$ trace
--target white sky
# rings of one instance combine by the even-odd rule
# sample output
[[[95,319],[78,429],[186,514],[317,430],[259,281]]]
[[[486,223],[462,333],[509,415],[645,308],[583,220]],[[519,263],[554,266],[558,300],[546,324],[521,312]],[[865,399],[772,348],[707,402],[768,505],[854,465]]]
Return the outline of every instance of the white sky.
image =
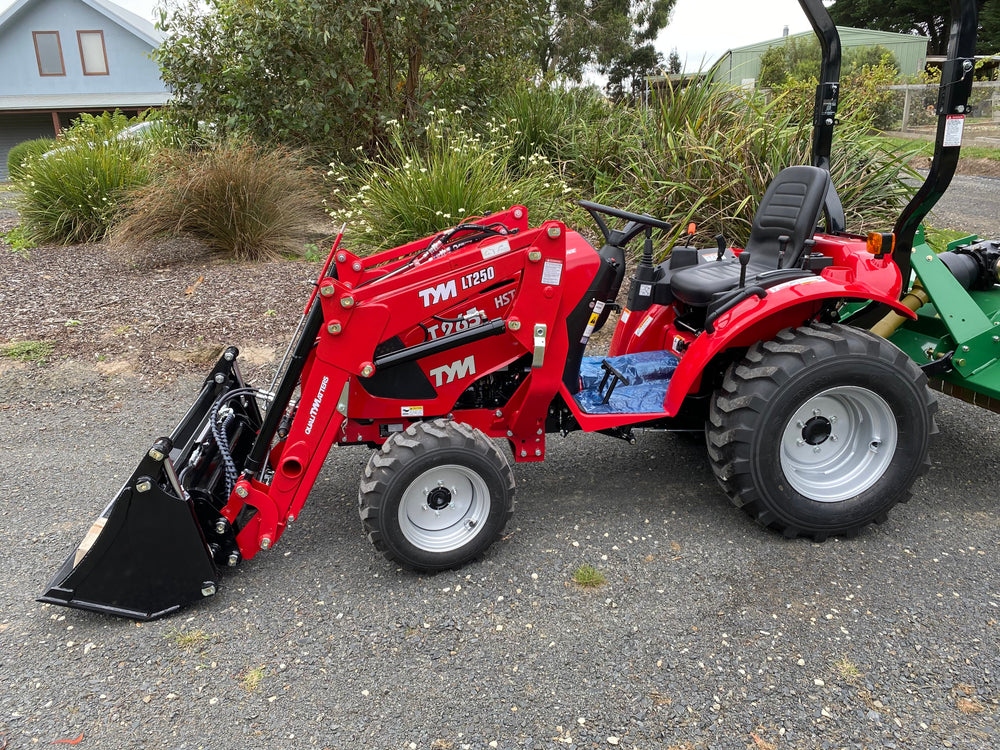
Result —
[[[697,70],[701,65],[710,66],[728,49],[780,37],[784,26],[788,24],[791,34],[809,30],[810,26],[797,0],[677,0],[668,25],[657,38],[656,47],[666,58],[675,46],[687,70]],[[112,0],[124,7],[155,22],[154,11],[158,0]],[[14,0],[0,0],[0,13],[10,6]]]

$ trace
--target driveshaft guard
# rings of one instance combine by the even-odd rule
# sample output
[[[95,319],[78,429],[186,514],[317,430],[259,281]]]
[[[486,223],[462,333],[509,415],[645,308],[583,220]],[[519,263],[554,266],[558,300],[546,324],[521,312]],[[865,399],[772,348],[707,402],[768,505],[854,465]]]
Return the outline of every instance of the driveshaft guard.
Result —
[[[169,457],[169,441],[161,438],[150,450],[127,483],[91,527],[84,539],[59,570],[38,601],[144,620],[156,618],[215,593],[219,574],[208,548],[192,502],[180,491]]]

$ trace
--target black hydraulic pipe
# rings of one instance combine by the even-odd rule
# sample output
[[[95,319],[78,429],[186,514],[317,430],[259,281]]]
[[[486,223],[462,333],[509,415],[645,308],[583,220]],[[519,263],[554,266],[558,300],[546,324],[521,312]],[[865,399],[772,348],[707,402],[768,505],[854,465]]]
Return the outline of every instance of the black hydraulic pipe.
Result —
[[[502,318],[489,321],[485,324],[447,335],[440,338],[428,341],[382,355],[376,358],[373,363],[376,369],[400,364],[418,359],[469,343],[503,333],[506,329],[506,323]]]
[[[814,110],[814,123],[812,147],[812,165],[829,171],[833,136],[839,100],[839,83],[841,67],[841,45],[838,30],[821,0],[798,0],[808,19],[821,45],[822,55],[820,78],[816,91]]]
[[[937,106],[938,122],[933,159],[926,180],[902,212],[896,223],[893,231],[896,237],[893,259],[900,270],[903,280],[901,295],[907,292],[911,266],[911,255],[914,236],[921,222],[948,188],[957,168],[961,145],[961,127],[965,122],[952,117],[964,117],[968,110],[968,102],[972,89],[978,19],[977,0],[951,0],[951,23],[947,59],[943,67]]]
[[[276,431],[300,379],[304,366],[320,332],[324,318],[319,296],[314,300],[308,314],[307,319],[284,374],[275,390],[274,397],[267,410],[260,429],[240,473],[257,474],[267,457]],[[337,278],[335,270],[330,273],[329,277]]]

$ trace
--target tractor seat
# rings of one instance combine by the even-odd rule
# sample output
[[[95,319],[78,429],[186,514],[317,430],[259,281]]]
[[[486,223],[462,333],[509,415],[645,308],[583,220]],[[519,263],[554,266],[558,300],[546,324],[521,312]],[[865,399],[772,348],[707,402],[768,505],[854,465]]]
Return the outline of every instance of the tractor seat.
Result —
[[[746,276],[748,285],[760,274],[780,268],[793,268],[798,265],[807,240],[814,235],[831,183],[829,173],[821,168],[809,166],[793,166],[784,169],[774,178],[764,195],[753,221],[750,237],[743,252],[751,253]],[[717,295],[735,288],[739,284],[740,266],[735,258],[719,261],[710,261],[676,271],[671,277],[670,286],[674,297],[689,306],[702,307],[709,305]],[[789,237],[786,253],[779,266],[780,243],[778,238],[784,235]]]

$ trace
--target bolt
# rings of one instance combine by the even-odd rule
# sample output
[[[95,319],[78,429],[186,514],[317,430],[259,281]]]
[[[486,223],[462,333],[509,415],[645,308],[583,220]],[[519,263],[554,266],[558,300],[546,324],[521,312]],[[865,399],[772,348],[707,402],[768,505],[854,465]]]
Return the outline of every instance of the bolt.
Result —
[[[332,285],[325,285],[320,287],[320,294],[325,297],[329,297],[335,293],[335,290]]]
[[[371,364],[367,364],[363,366],[361,372],[361,376],[366,378],[371,377],[374,372],[374,368]]]
[[[240,498],[244,498],[248,497],[249,493],[248,489],[244,486],[240,485],[235,488],[236,493]]]
[[[516,320],[512,320],[507,323],[507,328],[512,331],[518,331],[521,326],[520,322]]]
[[[557,239],[561,236],[562,232],[560,227],[556,226],[550,226],[547,231],[547,234],[550,239]]]
[[[528,256],[529,261],[534,262],[538,262],[542,256],[540,251],[536,250],[531,250],[533,251],[529,251]]]
[[[515,219],[521,219],[524,215],[522,210],[520,209],[515,209],[513,213]]]
[[[957,365],[961,367],[966,365],[966,361],[964,358],[960,358],[955,361]]]
[[[288,514],[287,519],[287,523],[290,524],[294,522],[295,520],[295,515],[293,514]]]
[[[508,430],[506,434],[507,434],[507,437],[513,437],[513,432],[509,430]]]
[[[813,409],[812,412],[813,416],[819,416],[821,413],[822,412],[818,409]]]
[[[267,550],[271,545],[272,541],[269,536],[263,536],[260,541],[260,550]]]
[[[541,435],[543,434],[543,430],[542,428],[538,428],[536,434]]]
[[[150,491],[152,487],[152,483],[150,479],[146,478],[142,478],[136,483],[135,488],[137,492],[144,493]]]
[[[227,563],[229,567],[234,567],[239,563],[240,557],[238,552],[234,551],[228,556]]]
[[[963,352],[967,352],[971,350],[970,349],[968,345],[964,345],[961,347]]]
[[[797,439],[796,443],[798,446],[802,446],[805,444],[805,440],[801,438]]]
[[[830,439],[832,442],[836,442],[838,441],[838,437],[834,434],[831,434]]]
[[[360,272],[362,269],[362,265],[359,261],[355,261],[352,265],[352,270],[356,272]]]
[[[223,357],[226,361],[231,362],[235,359],[235,355],[232,351],[227,349],[224,353]]]
[[[927,257],[926,255],[926,261],[928,261],[929,262],[933,260],[933,256],[932,255],[928,255]]]
[[[540,449],[535,449],[534,455],[537,456],[541,456],[542,453]]]
[[[165,457],[162,451],[155,447],[152,447],[148,452],[148,456],[155,461],[162,461]]]
[[[225,375],[221,373],[217,373],[213,379],[215,383],[220,385],[224,383],[226,379]]]
[[[527,455],[527,451],[523,449],[522,449],[520,453],[520,454],[522,457],[526,457]]]
[[[349,308],[353,307],[355,301],[353,297],[349,296],[345,296],[340,299],[340,303],[343,308]]]
[[[813,448],[813,452],[816,454],[820,453],[821,449],[820,446],[816,446]]]
[[[805,425],[803,421],[800,420],[796,422],[796,426],[799,428],[804,428]]]
[[[337,261],[341,263],[346,262],[346,254],[344,253],[338,253],[337,257]]]
[[[535,329],[535,335],[538,336],[544,336],[545,334],[545,328],[540,326]]]
[[[495,411],[495,416],[499,418],[503,416],[503,412],[499,409]]]
[[[202,585],[201,591],[202,595],[206,597],[216,594],[216,587],[214,583],[210,582],[207,582]]]
[[[335,322],[328,325],[327,330],[332,335],[336,335],[340,334],[342,330],[342,326],[339,322]]]
[[[226,531],[228,525],[228,521],[224,518],[220,518],[215,522],[214,530],[217,535],[224,535]]]
[[[837,416],[833,415],[832,414],[829,418],[829,421],[832,423],[836,422],[838,418]]]

